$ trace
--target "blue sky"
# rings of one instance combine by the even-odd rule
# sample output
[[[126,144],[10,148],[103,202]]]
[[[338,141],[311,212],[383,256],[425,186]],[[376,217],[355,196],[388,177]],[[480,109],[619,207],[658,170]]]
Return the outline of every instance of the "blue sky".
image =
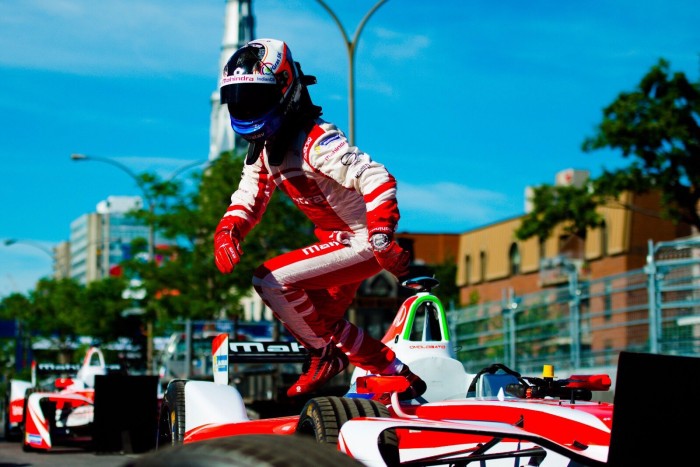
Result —
[[[602,118],[602,110],[623,91],[631,91],[661,56],[696,82],[700,65],[700,3],[696,0],[538,1],[388,0],[372,15],[362,32],[356,49],[356,144],[395,174],[399,184],[400,232],[459,233],[524,213],[524,192],[527,185],[552,184],[556,173],[567,168],[589,170],[594,177],[602,169],[628,163],[617,154],[605,151],[585,154],[579,148]],[[70,237],[70,223],[109,195],[140,195],[132,178],[106,163],[70,161],[71,152],[114,158],[134,171],[157,170],[165,177],[186,164],[208,158],[210,97],[216,89],[224,22],[225,0],[4,0],[0,2],[0,176],[0,296],[32,289],[38,278],[51,274],[51,258],[35,244],[48,248]],[[309,89],[315,102],[323,107],[325,118],[348,130],[348,54],[340,31],[327,12],[314,0],[253,0],[256,36],[285,39],[306,73],[317,76],[319,83]],[[376,0],[326,0],[352,38],[359,22]],[[25,241],[5,247],[4,239]]]

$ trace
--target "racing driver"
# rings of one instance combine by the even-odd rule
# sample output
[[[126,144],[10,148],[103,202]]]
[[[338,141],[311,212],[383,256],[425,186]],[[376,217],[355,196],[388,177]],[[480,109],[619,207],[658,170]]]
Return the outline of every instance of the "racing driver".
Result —
[[[250,143],[240,181],[214,233],[215,264],[222,274],[230,274],[240,259],[244,238],[259,221],[274,190],[279,187],[313,223],[318,242],[267,260],[254,273],[253,286],[264,302],[292,335],[307,349],[309,357],[299,378],[286,392],[291,397],[308,394],[317,390],[351,363],[373,374],[405,376],[411,385],[399,397],[403,400],[416,398],[426,391],[425,382],[398,359],[391,349],[343,317],[362,281],[385,269],[398,278],[407,274],[410,256],[393,238],[400,215],[396,200],[397,182],[384,166],[356,147],[350,145],[344,133],[333,124],[321,119],[322,109],[312,103],[307,86],[316,83],[315,77],[304,75],[286,43],[273,39],[255,39],[236,51],[225,65],[220,83],[220,102],[227,105],[233,130]]]

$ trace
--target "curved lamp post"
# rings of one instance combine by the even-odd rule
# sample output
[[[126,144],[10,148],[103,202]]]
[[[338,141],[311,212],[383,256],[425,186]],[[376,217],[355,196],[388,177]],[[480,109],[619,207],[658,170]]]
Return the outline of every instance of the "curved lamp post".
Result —
[[[23,244],[28,245],[41,250],[51,257],[52,260],[55,260],[54,252],[39,243],[27,240],[11,239],[7,239],[3,241],[5,246],[10,246],[16,244]]]
[[[172,181],[180,175],[185,172],[195,167],[209,163],[214,162],[208,159],[204,160],[200,160],[189,163],[178,168],[170,174],[170,176],[164,181],[168,182]]]
[[[51,259],[53,263],[58,265],[58,270],[62,277],[67,277],[67,271],[65,263],[65,260],[59,261],[54,251],[39,243],[30,240],[12,239],[7,239],[3,242],[5,246],[10,246],[16,244],[20,244],[30,246],[34,248],[42,251],[48,255]]]
[[[341,22],[337,16],[323,0],[316,0],[330,15],[339,28],[343,37],[347,50],[349,62],[349,93],[348,97],[349,127],[349,141],[351,145],[355,145],[355,113],[354,90],[355,75],[354,70],[354,58],[359,37],[365,25],[373,13],[383,4],[388,0],[380,0],[367,12],[360,22],[356,29],[352,40],[350,40]]]
[[[75,154],[71,154],[71,159],[75,161],[87,161],[91,160],[103,162],[114,166],[126,173],[135,181],[141,191],[148,206],[149,215],[148,230],[148,250],[149,262],[155,257],[155,230],[153,224],[153,217],[155,209],[155,201],[148,192],[141,179],[130,168],[114,159],[111,158],[74,153]]]

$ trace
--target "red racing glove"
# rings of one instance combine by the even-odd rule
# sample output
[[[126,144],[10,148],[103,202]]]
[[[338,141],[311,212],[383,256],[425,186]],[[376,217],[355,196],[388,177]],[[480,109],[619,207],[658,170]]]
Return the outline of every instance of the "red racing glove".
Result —
[[[224,274],[228,274],[232,272],[234,268],[240,261],[240,257],[243,253],[239,240],[233,236],[229,230],[222,230],[215,233],[214,240],[214,257],[215,263],[220,272]]]
[[[376,233],[369,239],[376,259],[381,266],[399,279],[409,273],[410,254],[388,235],[384,233]]]

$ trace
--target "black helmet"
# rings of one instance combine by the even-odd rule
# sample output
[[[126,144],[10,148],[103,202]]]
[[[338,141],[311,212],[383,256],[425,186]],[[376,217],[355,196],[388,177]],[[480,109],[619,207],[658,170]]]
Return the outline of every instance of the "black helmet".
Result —
[[[257,39],[249,42],[234,53],[224,67],[220,85],[220,93],[221,103],[228,105],[232,127],[234,131],[250,142],[260,142],[268,139],[280,129],[286,115],[298,108],[302,93],[302,75],[298,64],[293,61],[291,52],[286,43],[273,39]]]

